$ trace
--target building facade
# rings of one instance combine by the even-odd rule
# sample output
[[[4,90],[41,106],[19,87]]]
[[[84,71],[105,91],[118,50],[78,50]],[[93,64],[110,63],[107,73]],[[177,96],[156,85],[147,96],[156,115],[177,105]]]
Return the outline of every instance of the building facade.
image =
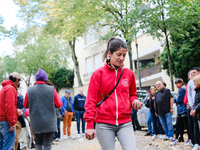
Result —
[[[164,49],[162,46],[162,41],[160,41],[147,34],[139,34],[137,37],[138,48],[139,56],[139,63],[140,67],[141,81],[142,89],[148,90],[149,89],[151,85],[155,85],[156,81],[161,80],[159,81],[163,81],[167,84],[167,88],[171,89],[171,85],[170,78],[166,73],[166,71],[162,70],[160,61],[159,56],[162,52]],[[86,35],[82,37],[84,38],[79,38],[77,43],[76,46],[76,54],[78,58],[81,77],[83,83],[84,93],[86,94],[90,78],[93,72],[100,67],[104,65],[105,62],[102,61],[102,57],[105,51],[106,51],[107,43],[104,41],[98,41],[96,37],[89,34]],[[132,45],[132,55],[133,70],[135,75],[137,87],[139,87],[138,73],[137,64],[137,56],[135,43],[133,40]],[[76,76],[75,75],[74,84],[74,93],[78,93],[78,85]],[[124,64],[125,67],[129,68],[129,60],[127,55]]]

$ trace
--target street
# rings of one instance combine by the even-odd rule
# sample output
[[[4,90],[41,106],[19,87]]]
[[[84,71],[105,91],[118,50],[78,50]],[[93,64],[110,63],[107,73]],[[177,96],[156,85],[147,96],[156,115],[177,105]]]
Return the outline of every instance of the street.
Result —
[[[88,140],[83,137],[79,138],[76,137],[76,121],[72,121],[72,125],[71,130],[73,136],[77,138],[73,139],[71,138],[65,139],[64,139],[56,145],[54,145],[52,146],[52,150],[101,150],[97,138],[91,141]],[[137,131],[136,130],[135,135],[137,150],[157,150],[161,149],[168,150],[174,149],[172,150],[191,150],[191,147],[189,146],[184,146],[184,142],[179,143],[175,146],[170,146],[171,141],[165,141],[158,139],[157,139],[154,141],[151,140],[151,137],[147,136],[144,136],[146,132],[147,131],[143,131],[139,132]],[[117,141],[116,140],[115,146],[115,150],[122,150],[119,142]],[[185,141],[187,140],[186,135],[185,133],[184,137]],[[62,134],[62,121],[61,123],[61,136]],[[60,137],[62,138],[62,136]]]

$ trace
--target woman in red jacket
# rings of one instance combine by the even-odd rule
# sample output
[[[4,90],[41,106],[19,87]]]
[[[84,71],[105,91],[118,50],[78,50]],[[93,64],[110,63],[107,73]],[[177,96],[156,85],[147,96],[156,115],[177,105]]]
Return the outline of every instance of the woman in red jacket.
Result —
[[[97,134],[97,138],[101,146],[102,150],[115,150],[115,136],[117,137],[121,145],[123,150],[132,150],[136,149],[135,143],[135,139],[132,125],[130,115],[132,108],[137,110],[141,108],[142,103],[137,100],[135,77],[133,73],[134,72],[127,68],[122,69],[124,60],[127,53],[127,44],[122,40],[118,38],[110,38],[107,45],[107,49],[103,57],[103,61],[109,56],[104,66],[98,69],[92,74],[89,85],[88,90],[85,106],[86,111],[84,115],[84,118],[87,123],[87,127],[85,133],[86,139],[90,140],[94,139]],[[119,83],[113,93],[109,96],[107,100],[102,103],[99,107],[96,107],[96,104],[100,102],[113,90],[119,79],[123,69],[123,73]],[[94,122],[96,122],[96,132],[94,129]]]

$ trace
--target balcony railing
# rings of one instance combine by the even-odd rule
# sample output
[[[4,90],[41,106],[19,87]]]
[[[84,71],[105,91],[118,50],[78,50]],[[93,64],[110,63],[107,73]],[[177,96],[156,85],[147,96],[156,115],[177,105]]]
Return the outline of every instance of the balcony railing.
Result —
[[[152,67],[148,66],[150,67],[144,69],[140,69],[140,73],[141,77],[142,78],[153,75],[154,74],[162,72],[161,71],[161,64],[159,63],[154,66],[150,66]],[[139,71],[135,72],[134,72],[136,80],[138,80],[139,73],[137,72]]]

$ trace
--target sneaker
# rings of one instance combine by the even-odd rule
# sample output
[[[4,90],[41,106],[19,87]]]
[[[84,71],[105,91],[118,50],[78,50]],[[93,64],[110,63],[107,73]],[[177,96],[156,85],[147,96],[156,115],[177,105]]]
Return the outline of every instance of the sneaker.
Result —
[[[173,137],[170,137],[169,140],[172,141],[173,141]]]
[[[199,146],[198,144],[195,144],[192,150],[198,150]]]
[[[67,137],[74,139],[75,139],[75,137],[71,135]]]
[[[53,140],[52,145],[57,145],[58,144],[55,140],[54,142]]]
[[[59,140],[60,139],[56,138],[55,141],[58,142]]]
[[[166,136],[162,139],[166,141],[167,140],[168,140],[170,139]]]
[[[186,146],[191,145],[191,140],[189,138],[186,143],[184,145]]]
[[[153,133],[149,132],[148,132],[144,135],[147,136],[149,136]]]
[[[157,135],[155,135],[153,136],[152,137],[153,142],[157,137]]]
[[[85,133],[82,133],[82,137],[85,137]]]
[[[80,138],[81,136],[80,132],[78,135],[77,133],[77,137]]]
[[[163,139],[163,135],[161,133],[160,135],[160,139]]]
[[[59,138],[58,141],[59,142],[63,141]]]
[[[179,140],[175,139],[172,141],[173,142],[169,144],[172,145],[172,146],[177,144],[179,142],[177,141]]]
[[[69,136],[65,135],[64,134],[63,139],[67,139],[68,137]]]

